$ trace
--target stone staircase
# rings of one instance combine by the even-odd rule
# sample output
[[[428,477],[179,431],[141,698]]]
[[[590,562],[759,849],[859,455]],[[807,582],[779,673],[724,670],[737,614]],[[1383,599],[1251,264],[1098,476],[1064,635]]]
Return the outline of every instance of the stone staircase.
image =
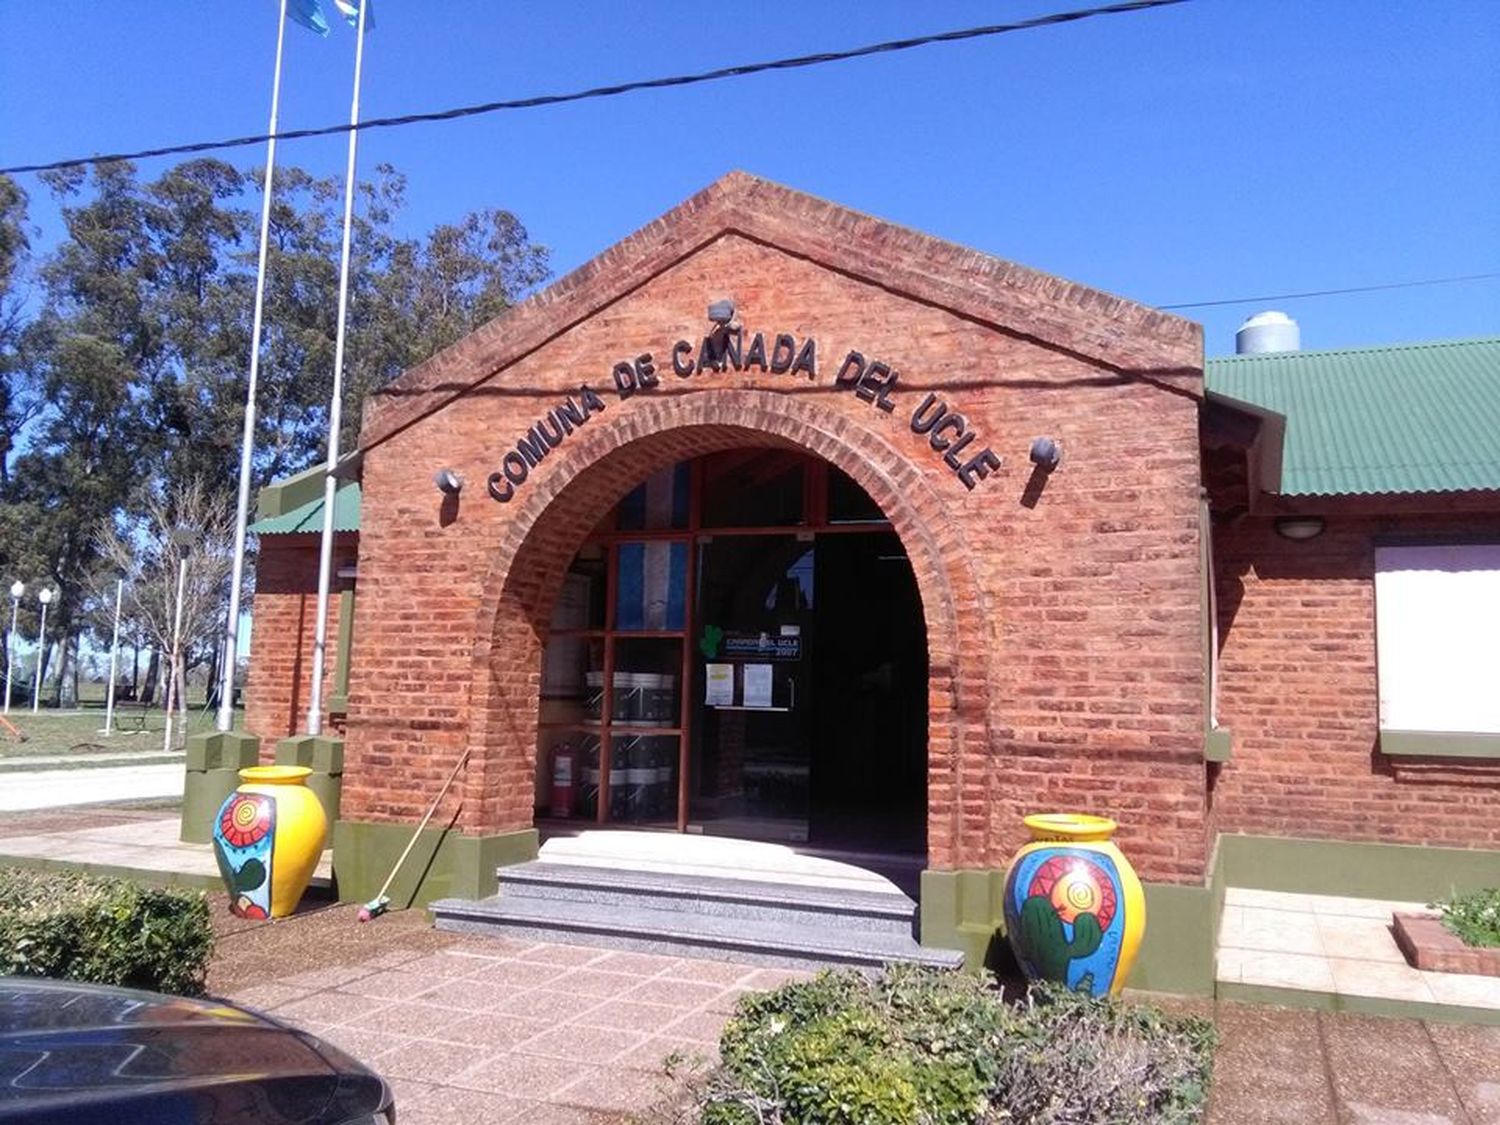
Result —
[[[881,892],[742,879],[533,861],[499,869],[500,893],[484,900],[443,899],[429,904],[439,929],[573,943],[637,951],[717,958],[771,966],[814,969],[834,965],[875,967],[896,961],[956,968],[963,958],[958,951],[923,948],[914,939],[915,902],[899,891]]]

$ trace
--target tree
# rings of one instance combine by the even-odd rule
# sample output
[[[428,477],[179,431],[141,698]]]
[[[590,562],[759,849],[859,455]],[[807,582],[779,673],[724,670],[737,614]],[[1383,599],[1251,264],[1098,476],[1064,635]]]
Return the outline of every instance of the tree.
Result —
[[[96,545],[104,565],[99,573],[124,579],[123,615],[146,634],[165,657],[175,688],[167,693],[176,703],[185,733],[187,722],[185,687],[190,654],[196,651],[201,659],[215,651],[223,631],[222,611],[230,578],[234,528],[233,511],[201,481],[191,481],[145,496],[138,512],[104,522],[96,530]],[[95,582],[93,601],[113,605],[114,581]],[[177,591],[180,567],[186,563],[180,635],[176,633]]]

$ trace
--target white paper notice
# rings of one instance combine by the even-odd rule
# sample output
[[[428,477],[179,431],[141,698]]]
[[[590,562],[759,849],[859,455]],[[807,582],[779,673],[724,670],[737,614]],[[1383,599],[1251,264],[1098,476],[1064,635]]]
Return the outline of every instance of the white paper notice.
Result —
[[[711,706],[732,706],[734,702],[734,668],[732,664],[712,663],[706,665],[706,693],[705,704]]]
[[[743,669],[744,703],[745,707],[772,707],[772,665],[767,663],[761,664],[746,664]]]

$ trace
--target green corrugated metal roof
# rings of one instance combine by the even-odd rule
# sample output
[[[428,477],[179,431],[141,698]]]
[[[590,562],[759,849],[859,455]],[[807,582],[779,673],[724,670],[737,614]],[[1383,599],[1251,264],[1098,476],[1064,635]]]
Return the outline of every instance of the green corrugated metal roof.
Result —
[[[260,534],[322,533],[323,499],[319,497],[278,515],[262,518],[250,526],[249,531]],[[341,482],[335,495],[334,514],[334,531],[358,531],[360,522],[361,490],[358,481]]]
[[[1500,490],[1500,338],[1496,337],[1339,350],[1286,352],[1209,359],[1204,367],[1208,391],[1282,414],[1286,419],[1281,495],[1354,495]]]

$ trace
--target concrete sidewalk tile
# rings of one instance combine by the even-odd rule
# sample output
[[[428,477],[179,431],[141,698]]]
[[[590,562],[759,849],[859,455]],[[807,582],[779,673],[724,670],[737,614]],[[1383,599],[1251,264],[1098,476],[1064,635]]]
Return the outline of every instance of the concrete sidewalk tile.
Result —
[[[684,1013],[700,1008],[718,999],[726,989],[722,984],[703,984],[667,978],[653,978],[638,985],[624,994],[620,998],[627,1001],[669,1005]]]
[[[413,1102],[413,1111],[410,1115],[398,1104],[398,1119],[402,1125],[506,1125],[511,1122],[521,1123],[531,1119],[523,1114],[530,1104],[523,1100],[490,1092],[438,1085],[421,1099]]]
[[[757,970],[754,966],[696,958],[679,958],[660,975],[674,979],[727,986],[739,984]]]
[[[616,951],[607,953],[595,960],[588,963],[591,968],[603,971],[627,973],[642,978],[654,976],[666,970],[676,963],[677,958],[654,954]]]
[[[623,1000],[614,1000],[605,1002],[580,1016],[576,1022],[582,1025],[638,1030],[648,1033],[656,1033],[683,1015],[682,1011],[670,1006]]]
[[[1313,899],[1312,906],[1314,911],[1321,916],[1332,917],[1356,917],[1374,920],[1381,920],[1389,924],[1393,914],[1397,912],[1426,914],[1430,912],[1425,903],[1414,903],[1391,900],[1382,900],[1335,896],[1308,896]]]
[[[1500,1009],[1500,977],[1434,972],[1421,972],[1421,976],[1437,1003]]]
[[[379,999],[398,1000],[411,999],[450,983],[452,978],[408,972],[398,970],[379,970],[340,985],[337,990],[345,993]]]
[[[607,1063],[645,1041],[648,1037],[643,1032],[614,1028],[606,1028],[572,1024],[566,1024],[536,1036],[518,1045],[515,1049],[520,1052],[576,1060],[582,1063],[598,1065]]]
[[[500,958],[478,957],[466,953],[447,950],[443,950],[420,957],[401,966],[405,971],[454,978],[462,978],[467,977],[493,963]]]
[[[750,975],[741,980],[740,986],[758,990],[773,990],[789,983],[810,980],[815,975],[810,971],[781,968],[762,968],[753,971]]]
[[[640,983],[640,978],[628,974],[602,971],[587,967],[570,970],[564,975],[549,982],[548,987],[555,990],[608,999],[621,997]]]
[[[471,1045],[436,1041],[429,1038],[410,1039],[381,1053],[375,1068],[384,1076],[406,1077],[445,1085],[457,1075],[473,1066],[475,1061],[475,1048]]]
[[[721,995],[706,1005],[704,1010],[729,1015],[734,1014],[742,997],[759,992],[760,988],[746,986],[742,981],[741,985],[728,987]]]
[[[1208,1120],[1210,1125],[1267,1125],[1296,1122],[1311,1125],[1333,1125],[1337,1121],[1332,1093],[1323,1065],[1323,1056],[1316,1014],[1312,1011],[1270,1008],[1225,1002],[1218,1006],[1217,1019],[1220,1041],[1213,1075]]]
[[[505,1125],[619,1125],[621,1119],[618,1114],[602,1112],[581,1107],[540,1102],[531,1102],[525,1104],[518,1114],[506,1120]],[[402,1125],[407,1125],[403,1118]]]
[[[1341,995],[1371,997],[1382,999],[1422,1003],[1433,1003],[1433,996],[1421,973],[1403,962],[1394,964],[1379,962],[1330,958],[1329,965],[1333,973],[1336,991]]]
[[[728,1017],[722,1013],[707,1011],[699,1011],[687,1015],[668,1025],[660,1034],[714,1045],[718,1043]]]
[[[1477,1125],[1500,1125],[1500,1027],[1490,1026],[1455,1025],[1432,1023],[1427,1027],[1442,1064],[1449,1074],[1465,1107]]]
[[[371,975],[370,971],[359,967],[340,965],[311,970],[291,975],[282,979],[280,983],[312,991],[334,989],[363,977]],[[281,937],[279,944],[290,946],[296,944],[295,938]]]
[[[276,1018],[296,1020],[306,1019],[333,1025],[346,1023],[360,1025],[371,1016],[380,1014],[388,1005],[383,1001],[336,992],[317,992],[305,998],[282,1005],[276,1011]]]
[[[646,1039],[638,1046],[613,1059],[612,1066],[664,1074],[666,1059],[676,1055],[678,1064],[695,1070],[714,1065],[720,1060],[717,1042],[711,1044],[667,1035],[656,1035]]]
[[[1335,988],[1334,978],[1327,959],[1321,956],[1276,953],[1257,951],[1241,951],[1240,966],[1240,979],[1244,984],[1327,992],[1333,992]]]
[[[427,1083],[405,1079],[391,1079],[388,1083],[391,1087],[397,1113],[397,1118],[401,1125],[409,1125],[414,1122],[432,1121],[432,1118],[423,1116],[423,1108],[439,1089]]]
[[[563,1102],[559,1094],[582,1078],[598,1079],[598,1070],[568,1060],[511,1052],[503,1052],[475,1064],[452,1078],[448,1084],[459,1087],[485,1090],[514,1097],[523,1097],[540,1101]]]
[[[479,1013],[462,1018],[432,1033],[431,1038],[472,1045],[486,1055],[513,1047],[547,1031],[555,1026],[550,1022],[494,1013]]]
[[[557,979],[568,971],[566,967],[548,962],[511,959],[495,962],[474,973],[469,979],[516,989],[535,987]]]
[[[494,1012],[547,1021],[554,1024],[578,1018],[605,1002],[596,996],[583,995],[549,988],[541,988],[511,993],[488,1007]]]
[[[329,1027],[317,1034],[322,1039],[364,1063],[371,1066],[384,1075],[382,1067],[375,1065],[374,1061],[385,1053],[415,1041],[411,1037],[403,1035],[338,1025]]]
[[[422,1002],[472,1012],[502,1010],[502,1003],[517,994],[515,988],[481,982],[473,978],[451,980],[425,992]]]
[[[1391,924],[1389,917],[1382,919],[1319,915],[1317,921],[1325,952],[1330,957],[1352,960],[1363,960],[1406,965],[1406,960],[1390,928]]]
[[[645,1111],[665,1097],[671,1088],[670,1080],[663,1074],[619,1068],[604,1068],[597,1072],[580,1077],[578,1081],[565,1088],[555,1100],[585,1108],[610,1111]]]
[[[1457,1097],[1452,1081],[1423,1025],[1418,1021],[1319,1013],[1336,1096],[1354,1121],[1400,1120],[1392,1114],[1431,1115],[1410,1120],[1464,1122],[1467,1116]]]
[[[1313,909],[1312,904],[1308,901],[1312,896],[1287,892],[1235,887],[1226,887],[1224,901],[1227,906],[1245,906],[1311,913]]]
[[[516,957],[521,960],[563,967],[575,967],[589,964],[609,955],[607,951],[598,947],[547,943],[530,946],[517,952]]]
[[[1319,931],[1317,918],[1314,914],[1256,907],[1240,907],[1239,922],[1226,930],[1221,929],[1219,940],[1222,946],[1296,954],[1321,955],[1324,951]]]
[[[391,1004],[372,1008],[348,1021],[349,1026],[411,1037],[437,1037],[442,1030],[456,1022],[462,1016],[444,1007],[409,1001],[399,1001]],[[373,1002],[366,1000],[367,1005]]]
[[[262,1011],[269,1011],[279,1006],[307,998],[312,993],[308,990],[290,987],[273,981],[230,990],[228,997],[232,1002]]]

